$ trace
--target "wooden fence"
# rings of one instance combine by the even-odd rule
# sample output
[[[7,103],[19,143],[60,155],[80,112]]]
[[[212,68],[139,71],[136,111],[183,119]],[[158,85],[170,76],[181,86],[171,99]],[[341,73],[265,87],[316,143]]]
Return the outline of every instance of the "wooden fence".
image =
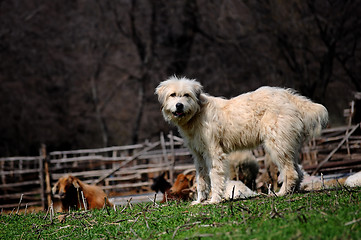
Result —
[[[184,147],[182,139],[174,136],[171,133],[165,138],[162,133],[159,141],[125,146],[119,146],[96,149],[89,149],[66,151],[57,151],[46,154],[44,147],[40,150],[40,156],[36,157],[24,157],[0,158],[0,172],[2,177],[0,187],[1,200],[0,201],[0,208],[13,208],[18,206],[20,198],[23,195],[22,207],[26,204],[30,205],[42,205],[45,209],[51,200],[51,186],[62,176],[66,174],[70,174],[79,178],[83,181],[89,184],[98,184],[111,196],[134,194],[151,191],[152,178],[167,170],[171,182],[174,182],[174,176],[183,171],[194,168],[193,162],[188,149]]]
[[[359,124],[326,129],[323,131],[321,137],[310,142],[304,146],[302,150],[303,154],[302,164],[304,169],[309,173],[314,175],[321,172],[325,174],[331,173],[355,171],[361,170],[361,139],[360,132],[361,134],[360,122]]]
[[[62,175],[69,174],[78,177],[86,183],[100,185],[111,196],[127,195],[150,192],[153,177],[157,176],[164,171],[168,172],[170,181],[173,183],[175,175],[183,171],[194,168],[190,153],[183,145],[183,140],[170,134],[166,137],[160,135],[159,141],[126,146],[118,146],[105,148],[64,151],[57,151],[46,154],[45,146],[41,148],[40,155],[36,157],[22,157],[0,158],[0,171],[1,175],[0,190],[0,209],[13,208],[18,207],[20,198],[22,198],[22,208],[25,204],[32,205],[40,205],[45,209],[51,200],[51,187]],[[352,125],[323,130],[321,137],[305,144],[302,150],[302,164],[305,170],[311,174],[357,171],[361,170],[361,147],[360,124]],[[261,169],[264,165],[264,153],[261,147],[254,150],[255,155],[260,163]]]
[[[0,172],[1,176],[0,195],[1,195],[0,202],[0,208],[12,208],[18,205],[19,200],[22,198],[24,202],[28,203],[28,206],[37,205],[45,206],[44,199],[41,198],[44,189],[43,166],[44,160],[40,157],[13,157],[9,158],[4,158],[0,159]]]

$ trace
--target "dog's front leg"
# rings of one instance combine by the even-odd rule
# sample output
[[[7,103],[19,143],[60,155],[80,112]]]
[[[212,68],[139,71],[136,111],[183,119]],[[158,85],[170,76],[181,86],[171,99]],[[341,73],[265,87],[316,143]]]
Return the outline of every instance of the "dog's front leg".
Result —
[[[210,187],[209,168],[203,158],[197,154],[192,154],[195,156],[194,159],[196,171],[197,191],[197,198],[196,200],[192,202],[192,205],[198,204],[207,199],[209,192]]]
[[[210,172],[211,188],[212,197],[209,203],[214,204],[212,203],[217,203],[221,202],[223,195],[225,187],[226,173],[226,160],[225,155],[226,154],[222,153],[221,154],[217,154],[213,156],[212,161],[212,167]]]

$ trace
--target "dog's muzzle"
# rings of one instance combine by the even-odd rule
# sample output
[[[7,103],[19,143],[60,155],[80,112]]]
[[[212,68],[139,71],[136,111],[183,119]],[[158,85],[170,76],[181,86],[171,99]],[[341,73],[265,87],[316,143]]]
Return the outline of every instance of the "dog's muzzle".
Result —
[[[63,199],[64,199],[66,195],[65,194],[64,192],[60,191],[58,194],[58,198]]]
[[[176,106],[176,111],[173,112],[173,115],[177,117],[183,117],[185,114],[184,109],[184,105],[181,103],[177,103]]]

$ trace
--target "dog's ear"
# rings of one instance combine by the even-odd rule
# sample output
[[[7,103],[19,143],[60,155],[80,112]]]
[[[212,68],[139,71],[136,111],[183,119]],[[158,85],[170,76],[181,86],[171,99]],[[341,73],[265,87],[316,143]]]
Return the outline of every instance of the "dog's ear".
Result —
[[[195,177],[194,175],[186,175],[186,177],[188,180],[191,186],[192,184],[193,186],[193,181]]]
[[[200,95],[203,91],[203,86],[198,82],[194,80],[193,81],[193,89],[195,90],[195,94],[198,100],[200,97]]]
[[[71,183],[76,189],[80,189],[81,188],[79,182],[80,180],[77,178],[72,176],[68,177],[70,178]]]
[[[59,182],[58,182],[53,186],[52,190],[52,194],[56,194],[58,190],[58,188]]]
[[[73,182],[73,186],[77,189],[81,189],[81,187],[79,183],[79,180],[77,179],[76,178]]]
[[[186,188],[188,189],[184,189],[181,191],[184,195],[185,194],[195,193],[194,189],[190,188]]]
[[[165,99],[165,94],[166,86],[162,83],[164,82],[160,83],[156,89],[155,88],[155,93],[158,97],[158,101],[162,104],[164,103]]]
[[[204,104],[204,100],[201,95],[203,92],[203,87],[200,83],[195,80],[192,80],[192,85],[194,86],[192,86],[194,93],[195,96],[200,106],[201,105],[202,105],[203,102]]]

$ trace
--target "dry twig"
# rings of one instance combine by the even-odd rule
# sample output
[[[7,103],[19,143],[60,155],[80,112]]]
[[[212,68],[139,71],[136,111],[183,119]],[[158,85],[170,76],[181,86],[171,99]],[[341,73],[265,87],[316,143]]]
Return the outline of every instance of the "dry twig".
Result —
[[[202,222],[199,221],[197,222],[192,223],[181,225],[183,226],[178,226],[174,232],[172,236],[172,239],[174,239],[179,229],[186,227],[192,226],[190,227],[192,227]]]
[[[19,209],[23,198],[24,193],[23,195],[22,193],[20,199],[16,213],[17,215],[19,213]]]
[[[86,199],[85,199],[83,191],[81,191],[81,195],[84,207],[85,211],[87,211],[87,208]]]
[[[353,220],[344,224],[346,226],[356,223],[360,221],[361,221],[361,218],[355,220]]]

